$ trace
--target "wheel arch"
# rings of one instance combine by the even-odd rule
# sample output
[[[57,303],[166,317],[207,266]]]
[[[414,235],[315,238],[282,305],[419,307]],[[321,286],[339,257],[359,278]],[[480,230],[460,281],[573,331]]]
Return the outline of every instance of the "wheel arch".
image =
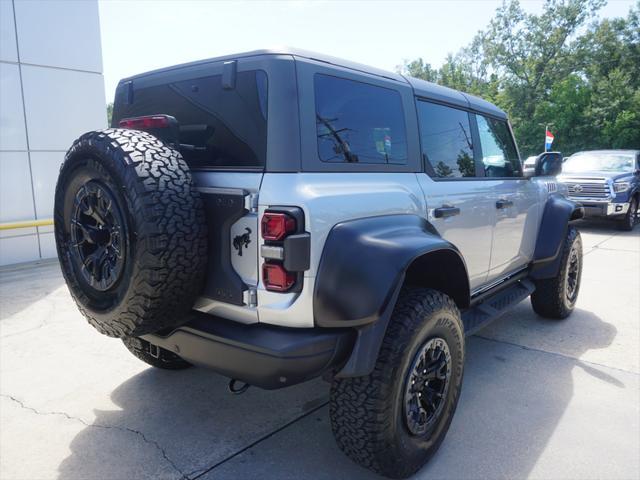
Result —
[[[549,196],[545,205],[537,237],[531,271],[532,279],[541,279],[552,278],[556,276],[560,267],[560,263],[562,248],[567,232],[569,222],[580,219],[584,217],[584,208],[579,204],[559,195]]]
[[[372,370],[401,288],[406,284],[437,289],[453,298],[460,309],[469,305],[469,286],[467,270],[462,256],[452,244],[439,236],[435,228],[423,218],[416,215],[406,214],[374,217],[349,221],[336,225],[329,234],[320,262],[314,293],[314,323],[320,327],[351,327],[357,329],[357,336],[351,355],[339,373],[341,377],[366,375]]]
[[[422,254],[413,260],[406,270],[404,283],[408,285],[435,289],[451,297],[460,309],[468,307],[470,302],[470,287],[465,263],[460,254],[454,249],[443,248]]]
[[[460,303],[461,309],[469,303],[469,290],[467,270],[461,255],[454,245],[439,236],[435,228],[423,218],[413,214],[403,214],[373,217],[343,222],[333,227],[328,237],[321,257],[315,284],[313,312],[315,324],[321,327],[362,327],[376,322],[389,308],[393,308],[395,292],[407,281],[414,285],[442,290]],[[446,264],[448,272],[441,270]],[[448,262],[453,262],[450,269]]]

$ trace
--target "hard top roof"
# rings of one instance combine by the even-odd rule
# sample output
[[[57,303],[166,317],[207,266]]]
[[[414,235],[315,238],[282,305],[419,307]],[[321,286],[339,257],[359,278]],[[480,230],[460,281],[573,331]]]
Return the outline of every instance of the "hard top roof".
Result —
[[[480,98],[426,81],[343,59],[310,51],[288,47],[278,47],[276,48],[255,50],[241,53],[211,58],[158,69],[122,79],[122,82],[170,71],[203,64],[264,55],[291,55],[299,61],[316,61],[346,68],[408,84],[414,89],[415,93],[419,96],[486,113],[506,119],[506,113],[494,105]]]

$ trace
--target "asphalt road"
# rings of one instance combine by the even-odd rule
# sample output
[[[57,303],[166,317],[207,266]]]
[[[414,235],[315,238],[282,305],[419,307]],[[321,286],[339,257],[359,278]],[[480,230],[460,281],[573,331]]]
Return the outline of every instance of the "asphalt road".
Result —
[[[328,386],[320,380],[279,391],[268,392],[253,388],[239,397],[227,393],[227,379],[200,368],[176,373],[151,369],[128,353],[119,341],[99,335],[84,321],[70,298],[56,263],[0,269],[0,479],[19,479],[281,479],[365,479],[379,478],[349,461],[335,446],[328,421]],[[463,392],[451,429],[439,452],[415,478],[481,479],[514,478],[567,479],[639,479],[640,471],[640,227],[631,233],[616,232],[609,225],[582,223],[581,228],[586,253],[582,288],[577,309],[569,319],[559,322],[541,319],[532,312],[528,300],[469,340]]]

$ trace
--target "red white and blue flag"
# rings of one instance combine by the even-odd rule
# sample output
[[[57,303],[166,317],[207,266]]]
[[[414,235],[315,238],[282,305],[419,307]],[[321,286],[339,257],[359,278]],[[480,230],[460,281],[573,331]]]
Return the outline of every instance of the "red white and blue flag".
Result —
[[[547,129],[546,128],[545,145],[545,150],[548,151],[551,147],[552,144],[554,140],[554,137],[552,133]]]

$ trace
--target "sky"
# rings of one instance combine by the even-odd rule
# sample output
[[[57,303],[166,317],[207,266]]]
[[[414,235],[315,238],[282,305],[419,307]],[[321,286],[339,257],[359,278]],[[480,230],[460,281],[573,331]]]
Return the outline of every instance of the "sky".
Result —
[[[420,57],[434,66],[440,66],[449,53],[455,53],[470,42],[476,32],[488,24],[502,0],[349,1],[343,0],[291,1],[137,0],[99,0],[104,75],[107,101],[112,101],[116,85],[120,78],[158,68],[228,54],[277,46],[289,46],[331,55],[393,71],[406,60],[413,60]],[[625,17],[635,0],[610,0],[600,13],[601,17]],[[541,11],[543,0],[520,0],[527,12],[536,13]]]

